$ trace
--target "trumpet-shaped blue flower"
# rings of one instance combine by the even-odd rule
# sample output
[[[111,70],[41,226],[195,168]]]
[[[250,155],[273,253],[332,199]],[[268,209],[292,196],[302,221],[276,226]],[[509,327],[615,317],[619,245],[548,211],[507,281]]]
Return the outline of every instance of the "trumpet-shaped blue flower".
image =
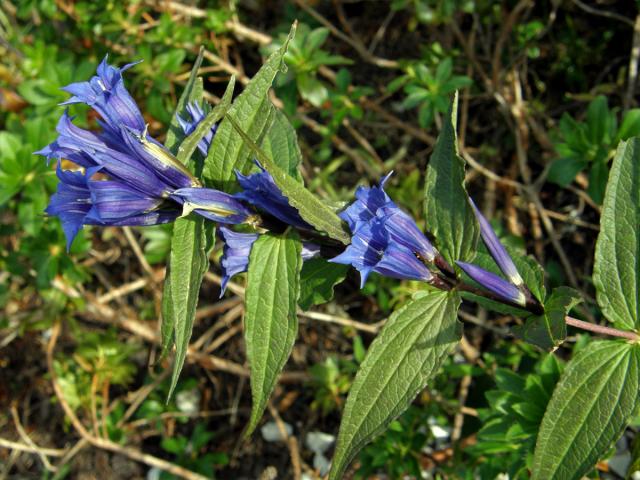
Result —
[[[130,189],[123,193],[127,196],[127,200],[123,204],[121,195],[112,195],[112,187],[104,185],[113,182],[103,181],[91,181],[90,179],[100,167],[91,167],[85,172],[63,170],[58,163],[57,170],[57,175],[60,181],[57,188],[57,192],[51,197],[46,213],[60,218],[67,241],[67,249],[69,249],[73,240],[83,225],[92,225],[141,226],[158,224],[174,221],[180,214],[180,210],[169,205],[155,205],[146,197],[138,191]],[[115,187],[121,190],[122,184]]]
[[[492,292],[502,299],[517,305],[526,306],[526,298],[524,293],[519,288],[495,274],[485,270],[480,267],[473,264],[458,261],[457,264],[469,277],[488,290]]]
[[[257,233],[240,233],[224,227],[222,227],[218,230],[223,240],[223,255],[221,259],[221,264],[223,276],[221,284],[221,289],[220,298],[224,293],[229,280],[235,275],[247,271],[249,263],[249,258],[252,246],[259,236]],[[305,242],[302,244],[301,258],[305,261],[320,255],[320,247],[316,244]]]
[[[205,188],[181,188],[173,192],[170,197],[183,205],[183,216],[193,211],[204,217],[216,222],[230,224],[236,224],[245,222],[251,215],[251,211],[231,195],[217,190]]]
[[[361,224],[353,236],[351,243],[342,254],[330,260],[331,262],[351,265],[359,271],[361,276],[361,287],[363,287],[370,273],[375,272],[388,277],[429,282],[433,277],[429,270],[415,255],[410,249],[392,239],[382,219],[375,216],[369,222]]]
[[[368,225],[377,218],[388,233],[390,241],[405,247],[425,260],[430,262],[434,260],[437,251],[418,227],[413,219],[396,205],[384,191],[384,186],[393,172],[382,178],[379,187],[359,187],[356,191],[356,200],[338,215],[347,222],[352,232],[356,233],[363,225]]]
[[[524,281],[518,272],[516,267],[513,261],[493,230],[490,224],[477,207],[471,198],[469,199],[475,215],[479,223],[481,231],[481,236],[487,249],[504,275],[516,286],[520,286],[524,285]]]
[[[177,114],[177,119],[185,135],[189,135],[194,132],[199,123],[207,116],[203,108],[197,102],[193,102],[186,105],[186,110],[191,119],[183,118]],[[206,157],[214,136],[217,130],[217,123],[205,135],[198,144],[198,149],[204,157]]]
[[[89,81],[73,83],[62,89],[71,94],[71,98],[63,103],[63,105],[81,103],[87,104],[99,113],[106,123],[105,130],[109,131],[113,128],[113,132],[117,137],[120,126],[126,126],[141,132],[146,126],[142,115],[134,100],[125,88],[122,73],[139,62],[130,63],[121,68],[115,67],[107,63],[108,57],[106,56],[98,67],[96,76],[92,77]]]
[[[243,191],[235,195],[238,199],[244,200],[289,225],[307,229],[312,228],[309,224],[302,219],[296,209],[290,205],[288,199],[283,195],[270,173],[265,170],[260,163],[255,161],[260,170],[260,172],[246,176],[237,171],[235,172]]]
[[[258,239],[259,234],[234,232],[233,230],[222,227],[218,230],[223,240],[223,254],[221,260],[222,274],[223,274],[220,297],[222,297],[226,289],[229,280],[237,274],[247,271],[249,262],[249,255],[254,242]]]
[[[172,153],[149,135],[143,117],[125,86],[121,73],[135,64],[130,64],[120,69],[108,64],[105,59],[98,68],[97,75],[87,82],[75,83],[63,88],[74,96],[64,104],[86,103],[100,115],[102,131],[93,132],[75,126],[67,112],[63,113],[57,127],[58,136],[56,140],[36,153],[58,161],[58,176],[60,180],[58,191],[52,198],[47,213],[60,217],[69,245],[83,224],[96,225],[148,225],[167,222],[192,211],[214,221],[231,224],[241,223],[248,220],[252,212],[233,196],[211,189],[202,188],[200,183]],[[70,160],[85,170],[86,173],[62,171],[59,162],[63,159]],[[97,171],[108,180],[92,179]]]

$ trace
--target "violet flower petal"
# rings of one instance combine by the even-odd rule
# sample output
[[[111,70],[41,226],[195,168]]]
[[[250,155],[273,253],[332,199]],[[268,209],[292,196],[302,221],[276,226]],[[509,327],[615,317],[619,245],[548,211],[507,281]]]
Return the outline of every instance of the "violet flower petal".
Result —
[[[471,198],[469,198],[471,206],[480,225],[481,232],[481,236],[486,247],[500,269],[509,280],[516,286],[523,286],[524,282],[510,256],[502,244],[493,230],[490,224],[477,207]]]
[[[469,277],[488,290],[505,300],[521,306],[526,306],[526,301],[525,294],[519,289],[511,283],[503,279],[497,275],[472,264],[458,261],[457,264]]]

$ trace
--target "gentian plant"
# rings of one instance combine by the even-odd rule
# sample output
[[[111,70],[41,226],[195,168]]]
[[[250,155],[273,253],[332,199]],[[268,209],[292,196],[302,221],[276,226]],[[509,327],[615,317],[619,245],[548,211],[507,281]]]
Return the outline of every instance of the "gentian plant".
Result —
[[[349,391],[329,478],[340,478],[358,451],[405,411],[461,339],[462,329],[457,316],[462,297],[522,319],[513,329],[514,335],[551,351],[564,341],[568,325],[606,335],[608,339],[590,343],[569,363],[552,396],[543,419],[532,464],[533,479],[580,478],[602,457],[636,414],[640,365],[638,263],[640,251],[640,140],[633,138],[620,144],[614,159],[604,204],[594,272],[598,303],[615,328],[600,326],[567,316],[581,296],[570,288],[560,287],[546,295],[541,268],[534,259],[510,254],[464,189],[464,162],[456,149],[456,95],[438,138],[426,172],[424,204],[427,233],[384,190],[392,175],[386,175],[377,186],[357,188],[353,202],[336,210],[304,187],[297,169],[301,158],[293,128],[267,97],[296,28],[232,103],[233,79],[220,103],[213,109],[203,102],[197,61],[163,145],[149,135],[143,117],[124,84],[123,73],[135,63],[118,68],[103,61],[93,79],[65,87],[72,96],[65,104],[84,103],[99,113],[99,133],[75,127],[66,111],[60,119],[57,139],[38,153],[57,162],[59,186],[46,211],[60,219],[70,245],[82,225],[109,226],[175,223],[163,299],[162,337],[165,353],[175,344],[173,389],[185,359],[202,278],[208,269],[216,223],[222,244],[222,296],[232,276],[247,272],[244,321],[246,350],[251,369],[252,411],[245,435],[250,435],[257,425],[296,340],[298,305],[303,282],[319,274],[335,279],[324,283],[330,290],[343,276],[329,273],[346,265],[358,270],[363,286],[372,273],[417,283],[418,294],[392,314],[368,350]],[[323,268],[302,274],[303,261]],[[257,139],[280,139],[264,150]],[[480,237],[486,251],[477,255]]]

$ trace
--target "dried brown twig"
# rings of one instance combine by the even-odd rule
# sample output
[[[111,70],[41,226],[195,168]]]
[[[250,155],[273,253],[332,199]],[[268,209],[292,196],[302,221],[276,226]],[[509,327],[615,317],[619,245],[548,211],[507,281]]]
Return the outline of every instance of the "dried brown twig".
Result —
[[[75,431],[85,440],[90,444],[97,448],[105,450],[128,457],[132,460],[140,462],[152,467],[155,467],[188,480],[206,480],[206,477],[182,467],[167,461],[143,452],[131,446],[126,446],[120,445],[105,438],[96,437],[87,430],[68,403],[58,382],[53,363],[54,353],[61,328],[60,323],[56,322],[52,328],[46,351],[47,368],[55,394],[66,416],[73,426]]]

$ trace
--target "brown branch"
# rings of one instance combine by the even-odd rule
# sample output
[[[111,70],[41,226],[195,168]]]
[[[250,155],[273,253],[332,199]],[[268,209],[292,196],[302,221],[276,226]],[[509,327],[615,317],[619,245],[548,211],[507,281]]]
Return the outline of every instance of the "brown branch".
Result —
[[[64,393],[58,382],[53,363],[55,347],[60,333],[60,323],[56,322],[53,326],[51,336],[47,345],[46,353],[47,367],[54,391],[59,402],[67,417],[78,434],[84,439],[97,448],[113,452],[124,456],[152,467],[155,467],[188,480],[207,480],[207,477],[194,472],[157,457],[147,454],[131,446],[123,446],[104,438],[99,438],[91,434],[84,426],[66,400]]]
[[[268,408],[276,423],[279,432],[286,444],[289,450],[292,466],[294,480],[300,480],[302,472],[301,465],[301,461],[297,439],[293,435],[289,435],[283,421],[270,400],[268,403]]]
[[[640,14],[636,16],[634,27],[634,32],[629,63],[628,72],[627,90],[624,99],[624,110],[627,111],[630,107],[633,100],[638,74],[638,67],[640,56]]]
[[[614,328],[603,326],[592,323],[579,320],[569,316],[565,316],[565,322],[566,324],[580,329],[596,333],[620,338],[624,338],[631,341],[636,342],[640,341],[640,337],[635,332],[619,330]]]

